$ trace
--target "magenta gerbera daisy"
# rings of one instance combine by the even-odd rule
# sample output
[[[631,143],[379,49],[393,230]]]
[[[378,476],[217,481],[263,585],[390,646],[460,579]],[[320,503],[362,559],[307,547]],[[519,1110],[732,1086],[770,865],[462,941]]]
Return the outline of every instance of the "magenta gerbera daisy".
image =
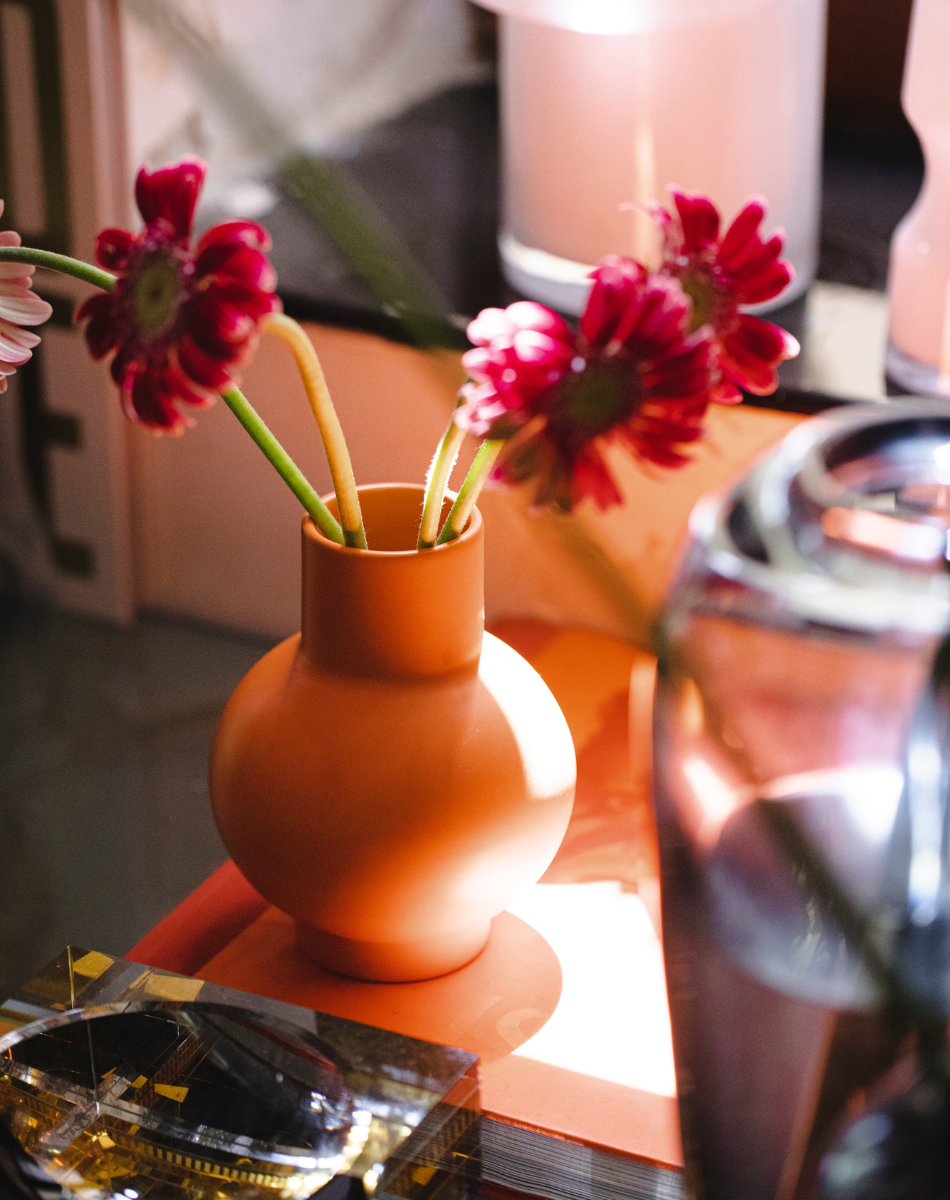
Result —
[[[469,325],[468,336],[477,346],[462,357],[472,381],[463,387],[463,402],[455,417],[458,424],[476,434],[508,441],[492,477],[510,485],[532,480],[534,506],[552,504],[566,512],[587,495],[604,509],[623,500],[601,452],[611,440],[625,444],[639,459],[672,468],[689,461],[681,447],[700,438],[709,397],[711,352],[708,329],[688,330],[690,302],[675,280],[650,274],[634,260],[611,256],[592,273],[593,287],[577,334],[554,312],[526,300],[502,309],[486,309]]]
[[[720,374],[712,397],[721,404],[741,401],[740,388],[757,395],[769,395],[777,389],[777,364],[799,353],[798,340],[781,328],[742,311],[743,306],[753,305],[775,298],[795,277],[791,262],[781,258],[785,232],[776,228],[764,241],[758,230],[766,213],[766,200],[752,195],[724,234],[720,235],[720,213],[705,195],[669,188],[676,211],[675,218],[657,206],[653,212],[664,228],[664,257],[661,271],[677,279],[693,302],[691,328],[709,324],[714,336],[716,364]]]
[[[97,241],[97,262],[119,275],[114,290],[92,296],[77,310],[76,321],[87,321],[84,334],[93,357],[100,360],[115,351],[110,367],[128,416],[156,431],[177,434],[191,421],[178,409],[178,401],[202,408],[238,381],[238,370],[254,349],[263,317],[281,306],[274,293],[276,277],[266,255],[271,243],[265,230],[249,220],[231,220],[210,228],[192,249],[191,236],[194,211],[207,168],[200,159],[189,158],[153,171],[143,166],[136,180],[136,201],[146,227],[137,235],[121,229],[102,230]]]

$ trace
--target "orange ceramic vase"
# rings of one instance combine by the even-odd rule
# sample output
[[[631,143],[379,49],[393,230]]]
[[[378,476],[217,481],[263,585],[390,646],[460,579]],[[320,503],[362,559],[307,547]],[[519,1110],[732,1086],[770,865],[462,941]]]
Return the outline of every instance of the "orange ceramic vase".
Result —
[[[503,642],[483,632],[483,531],[478,511],[457,541],[422,552],[414,550],[423,490],[413,485],[382,485],[359,489],[370,551],[339,547],[303,521],[303,630],[268,653],[239,684],[222,717],[211,753],[210,780],[213,810],[223,841],[245,877],[271,902],[296,920],[299,947],[323,966],[346,975],[381,981],[417,980],[443,974],[471,960],[486,945],[490,923],[520,886],[537,880],[551,861],[566,829],[574,799],[575,757],[568,727],[553,697],[533,668]]]

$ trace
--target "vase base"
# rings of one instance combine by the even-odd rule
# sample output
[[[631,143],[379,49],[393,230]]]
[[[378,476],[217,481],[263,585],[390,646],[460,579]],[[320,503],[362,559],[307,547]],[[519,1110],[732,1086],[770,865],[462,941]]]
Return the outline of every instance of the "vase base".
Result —
[[[486,921],[461,932],[430,940],[400,943],[374,943],[340,937],[296,921],[296,938],[299,949],[319,965],[337,974],[372,982],[414,982],[445,975],[465,965],[477,956],[485,946],[490,935],[491,921]]]

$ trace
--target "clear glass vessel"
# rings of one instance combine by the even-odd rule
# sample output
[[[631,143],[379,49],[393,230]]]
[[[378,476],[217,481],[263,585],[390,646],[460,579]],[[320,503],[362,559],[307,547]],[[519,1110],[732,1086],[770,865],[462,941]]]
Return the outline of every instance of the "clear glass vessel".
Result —
[[[820,1161],[848,1108],[898,1060],[906,1030],[862,945],[868,941],[885,960],[907,922],[930,920],[947,906],[945,767],[925,748],[908,759],[907,732],[925,694],[936,646],[950,622],[950,585],[946,565],[950,494],[950,403],[916,401],[847,407],[802,424],[736,488],[694,510],[690,543],[666,608],[655,714],[655,788],[662,867],[663,930],[685,1150],[694,1194],[713,1200],[786,1200],[813,1195]],[[920,775],[931,811],[911,829],[904,772],[908,760]]]

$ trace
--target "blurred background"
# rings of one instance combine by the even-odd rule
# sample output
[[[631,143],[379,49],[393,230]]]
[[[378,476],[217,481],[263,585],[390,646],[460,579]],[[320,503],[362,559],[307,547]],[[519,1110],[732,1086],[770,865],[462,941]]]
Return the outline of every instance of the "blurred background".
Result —
[[[97,230],[111,224],[134,227],[130,188],[137,166],[198,154],[210,165],[197,225],[236,215],[253,218],[269,229],[285,310],[308,323],[349,439],[358,481],[421,480],[461,384],[465,323],[482,307],[519,298],[504,277],[497,242],[501,221],[497,14],[461,0],[86,0],[0,0],[0,194],[7,200],[3,227],[19,229],[25,242],[91,259]],[[55,305],[40,348],[0,400],[0,991],[28,976],[68,941],[117,954],[128,948],[225,858],[208,811],[204,761],[216,718],[233,686],[265,648],[297,629],[299,510],[223,405],[201,415],[181,439],[157,439],[124,423],[104,365],[91,363],[70,318],[83,287],[39,272],[36,289]],[[923,156],[899,103],[911,0],[828,0],[826,66],[813,99],[824,116],[816,284],[774,317],[803,338],[805,348],[769,405],[717,412],[697,461],[673,481],[648,477],[626,460],[614,464],[627,502],[609,515],[580,511],[574,521],[528,518],[518,496],[487,494],[487,619],[518,615],[584,625],[645,645],[691,505],[808,413],[847,398],[882,397],[888,242],[922,184]],[[328,472],[295,369],[281,345],[265,340],[245,378],[246,392],[319,490],[329,490]]]

